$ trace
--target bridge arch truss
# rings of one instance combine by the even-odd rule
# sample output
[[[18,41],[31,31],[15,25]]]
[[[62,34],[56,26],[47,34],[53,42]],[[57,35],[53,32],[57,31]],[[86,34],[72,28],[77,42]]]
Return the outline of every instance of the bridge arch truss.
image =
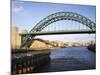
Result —
[[[77,13],[71,12],[59,12],[52,14],[43,19],[33,27],[33,29],[29,32],[40,32],[42,30],[47,26],[55,22],[62,20],[70,20],[78,22],[84,24],[82,25],[86,25],[89,29],[94,30],[95,30],[95,28],[96,24],[92,21],[84,16],[81,15]]]
[[[81,15],[77,13],[71,12],[57,12],[48,16],[43,19],[32,28],[29,33],[37,32],[41,32],[44,28],[53,23],[58,21],[65,20],[70,20],[78,22],[86,26],[92,31],[94,31],[96,28],[96,24],[92,21],[86,17]],[[21,47],[25,47],[23,46],[28,47],[29,47],[31,43],[31,42],[35,36],[28,35],[24,37],[23,40]]]

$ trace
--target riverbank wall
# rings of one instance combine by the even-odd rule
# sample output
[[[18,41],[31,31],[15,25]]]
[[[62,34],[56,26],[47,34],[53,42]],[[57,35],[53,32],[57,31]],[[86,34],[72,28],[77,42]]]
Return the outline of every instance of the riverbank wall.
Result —
[[[46,65],[45,64],[50,62],[50,52],[48,51],[29,51],[29,53],[26,49],[27,53],[25,51],[24,54],[22,50],[21,52],[15,51],[15,54],[13,51],[12,55],[11,64],[12,62],[11,67],[12,75],[21,74],[25,74],[33,72],[35,69],[42,65]]]

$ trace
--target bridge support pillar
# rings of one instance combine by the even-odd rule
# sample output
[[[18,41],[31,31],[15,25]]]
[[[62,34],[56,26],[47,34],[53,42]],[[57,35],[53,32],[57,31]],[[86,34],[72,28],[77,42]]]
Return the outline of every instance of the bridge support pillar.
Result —
[[[20,35],[21,37],[21,47],[23,45],[24,37],[24,35]]]

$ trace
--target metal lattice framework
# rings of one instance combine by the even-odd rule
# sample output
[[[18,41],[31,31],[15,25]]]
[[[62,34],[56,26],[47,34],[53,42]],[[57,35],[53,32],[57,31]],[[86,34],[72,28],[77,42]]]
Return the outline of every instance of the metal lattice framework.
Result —
[[[57,12],[57,13],[52,14],[43,19],[32,28],[32,30],[30,31],[31,34],[32,32],[41,32],[46,27],[49,25],[57,21],[60,21],[60,20],[72,20],[72,21],[75,21],[78,22],[86,26],[92,31],[92,30],[95,30],[96,27],[96,24],[92,21],[91,20],[77,13],[74,13],[74,12]],[[34,38],[35,36],[30,36],[30,35],[25,36],[23,39],[23,43],[22,43],[22,46],[26,46],[27,47],[27,46],[30,46],[29,44],[30,44],[33,38]],[[29,42],[30,42],[30,43]]]
[[[83,24],[84,25],[85,25],[91,29],[92,30],[94,30],[96,25],[95,24],[94,22],[87,18],[79,14],[72,12],[58,12],[53,14],[52,14],[43,19],[37,24],[36,25],[30,32],[39,32],[47,26],[54,22],[62,20],[72,20]]]

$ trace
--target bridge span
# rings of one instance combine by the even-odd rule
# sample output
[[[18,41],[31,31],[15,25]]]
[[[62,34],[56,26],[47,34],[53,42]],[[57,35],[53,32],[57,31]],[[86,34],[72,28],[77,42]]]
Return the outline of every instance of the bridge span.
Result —
[[[23,36],[26,35],[48,35],[61,34],[93,34],[97,31],[92,30],[94,31],[87,30],[83,30],[79,31],[75,30],[76,31],[58,31],[52,32],[54,31],[50,32],[37,32],[25,33],[19,34]]]

